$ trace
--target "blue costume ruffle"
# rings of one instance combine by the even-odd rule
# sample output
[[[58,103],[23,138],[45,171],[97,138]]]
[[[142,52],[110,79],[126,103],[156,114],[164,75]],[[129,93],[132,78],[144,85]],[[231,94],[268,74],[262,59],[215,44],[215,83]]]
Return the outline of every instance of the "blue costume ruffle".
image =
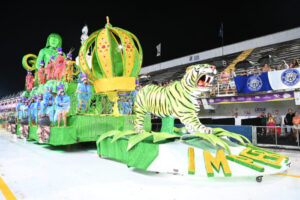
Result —
[[[54,98],[52,94],[50,92],[46,91],[44,95],[45,96],[43,102],[43,103],[44,108],[43,108],[45,115],[46,113],[49,117],[51,122],[55,121],[54,120]]]
[[[17,116],[19,120],[22,119],[22,111],[20,109],[23,104],[20,102],[16,105],[16,110]]]
[[[30,111],[31,118],[35,121],[37,120],[36,117],[36,102],[32,102],[34,103],[31,103],[29,107]]]
[[[68,112],[70,108],[70,97],[67,95],[62,96],[58,95],[57,97],[56,95],[55,102],[55,113],[54,120],[56,123],[59,114],[66,112]]]
[[[91,86],[87,84],[81,83],[79,83],[77,87],[77,93],[78,105],[79,107],[79,102],[82,101],[88,103],[89,99],[91,95]],[[86,105],[84,103],[82,106],[82,107],[84,110]]]

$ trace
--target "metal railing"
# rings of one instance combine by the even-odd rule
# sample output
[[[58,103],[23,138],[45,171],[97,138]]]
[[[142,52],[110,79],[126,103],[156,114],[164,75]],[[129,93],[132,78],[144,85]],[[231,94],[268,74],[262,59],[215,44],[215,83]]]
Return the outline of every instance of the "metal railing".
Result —
[[[252,143],[255,145],[265,147],[274,147],[278,148],[295,149],[300,149],[299,138],[300,129],[296,129],[292,126],[277,126],[273,127],[261,126],[253,126],[252,129]]]
[[[278,126],[272,127],[262,126],[247,126],[247,127],[251,128],[252,127],[252,131],[249,130],[249,134],[253,133],[252,134],[252,144],[255,145],[263,147],[271,147],[278,148],[291,149],[295,149],[300,150],[300,144],[299,139],[297,142],[296,131],[292,126]],[[233,130],[228,130],[230,131],[238,133],[248,137],[249,141],[251,139],[245,132],[242,128],[246,126],[223,125],[206,125],[209,127],[221,127],[225,129],[232,127],[236,127],[239,129]],[[152,131],[156,131],[159,132],[161,127],[161,123],[152,123]],[[297,135],[298,134],[300,140],[300,130],[299,128]],[[242,130],[237,130],[240,129]]]

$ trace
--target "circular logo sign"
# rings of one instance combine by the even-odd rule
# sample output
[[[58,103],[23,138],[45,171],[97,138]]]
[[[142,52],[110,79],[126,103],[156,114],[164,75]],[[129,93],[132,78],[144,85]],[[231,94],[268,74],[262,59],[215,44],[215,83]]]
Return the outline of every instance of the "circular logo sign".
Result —
[[[247,81],[247,86],[250,91],[259,91],[262,87],[263,83],[262,85],[262,81],[260,77],[257,77],[254,76],[250,77]]]
[[[288,86],[292,86],[296,85],[299,81],[300,77],[299,71],[296,69],[288,69],[284,71],[281,75],[281,80],[283,83],[284,84]]]

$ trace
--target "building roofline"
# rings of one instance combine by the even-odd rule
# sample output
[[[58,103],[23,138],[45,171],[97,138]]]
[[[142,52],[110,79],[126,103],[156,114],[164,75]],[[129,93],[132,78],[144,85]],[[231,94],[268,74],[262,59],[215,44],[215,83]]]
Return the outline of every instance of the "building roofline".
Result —
[[[289,41],[294,40],[300,38],[300,27],[295,28],[259,37],[228,45],[221,47],[216,48],[209,50],[193,54],[178,58],[163,62],[151,65],[141,68],[140,74],[143,74],[161,70],[170,68],[181,65],[185,65],[190,63],[197,62],[217,57],[219,57],[247,50],[253,48],[257,48]],[[192,56],[192,62],[190,59]]]

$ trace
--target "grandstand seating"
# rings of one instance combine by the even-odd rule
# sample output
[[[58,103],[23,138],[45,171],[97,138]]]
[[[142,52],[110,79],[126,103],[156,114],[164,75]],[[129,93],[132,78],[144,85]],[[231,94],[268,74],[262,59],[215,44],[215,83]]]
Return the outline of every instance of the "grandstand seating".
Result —
[[[190,65],[195,64],[207,63],[216,65],[219,74],[228,67],[233,68],[232,63],[236,64],[237,62],[245,59],[255,65],[247,69],[248,71],[252,71],[254,66],[259,66],[261,69],[262,65],[259,61],[262,58],[269,55],[272,57],[272,61],[270,64],[271,66],[276,68],[279,64],[281,60],[285,60],[289,65],[291,64],[293,59],[300,58],[300,38],[295,40],[285,42],[257,48],[246,51],[223,56],[215,58],[202,61],[176,66],[175,67],[150,73],[150,78],[141,80],[142,85],[150,83],[154,81],[159,83],[168,81],[173,80],[177,80],[181,79],[185,72],[186,67]],[[243,65],[239,65],[239,67],[235,69],[236,75],[241,74],[244,69]],[[216,95],[224,95],[224,92],[219,86]],[[220,86],[220,76],[215,80],[213,84]],[[227,67],[223,65],[219,63],[227,63]]]

